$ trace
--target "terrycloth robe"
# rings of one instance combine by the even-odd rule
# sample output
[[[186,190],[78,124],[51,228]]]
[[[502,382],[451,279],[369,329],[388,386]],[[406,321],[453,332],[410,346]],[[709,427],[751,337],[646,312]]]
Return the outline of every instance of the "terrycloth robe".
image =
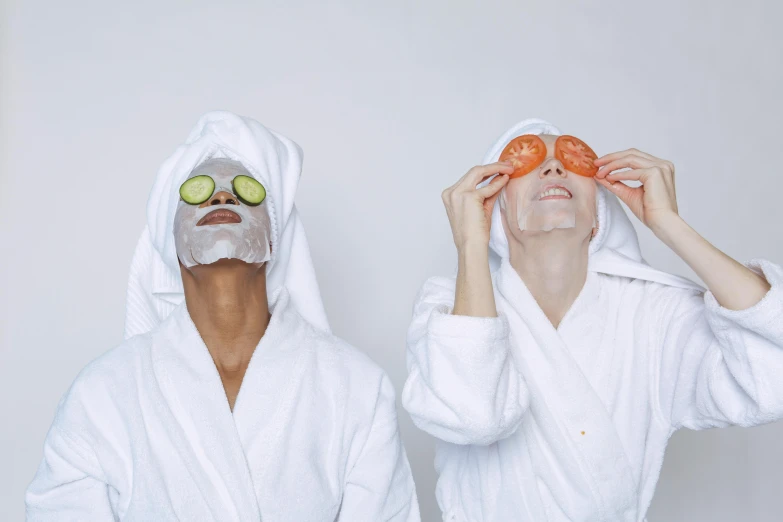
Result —
[[[276,299],[268,328],[251,358],[232,414],[214,363],[183,303],[151,332],[133,337],[84,368],[61,402],[45,443],[44,458],[26,496],[28,521],[259,521],[323,522],[328,521],[419,521],[418,508],[411,472],[398,433],[393,386],[382,370],[362,353],[302,318],[284,288]]]
[[[436,277],[428,280],[418,296],[408,337],[408,378],[403,391],[403,403],[417,426],[441,440],[436,449],[437,497],[445,522],[547,521],[642,521],[651,501],[669,436],[679,428],[700,429],[732,425],[751,426],[783,418],[783,268],[764,260],[750,262],[749,267],[764,275],[772,288],[760,302],[747,310],[731,311],[720,306],[710,292],[590,271],[583,289],[557,329],[553,327],[506,258],[492,276],[499,317],[483,318],[450,315],[454,300],[455,278]]]

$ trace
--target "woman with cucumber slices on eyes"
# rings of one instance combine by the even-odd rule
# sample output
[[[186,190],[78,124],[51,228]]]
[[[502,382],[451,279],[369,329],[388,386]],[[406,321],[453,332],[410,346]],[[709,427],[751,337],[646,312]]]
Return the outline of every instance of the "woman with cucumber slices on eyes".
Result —
[[[331,334],[320,297],[304,232],[293,203],[301,169],[302,153],[295,143],[253,121],[224,111],[205,114],[185,142],[161,167],[147,206],[147,223],[133,259],[127,297],[125,342],[84,368],[62,400],[45,443],[43,460],[26,496],[28,521],[90,520],[159,521],[377,521],[418,522],[419,516],[413,480],[397,427],[394,390],[386,374],[363,354]]]

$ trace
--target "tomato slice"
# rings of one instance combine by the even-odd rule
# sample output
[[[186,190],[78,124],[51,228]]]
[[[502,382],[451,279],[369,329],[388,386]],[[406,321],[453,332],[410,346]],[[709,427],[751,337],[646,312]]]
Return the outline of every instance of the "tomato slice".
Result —
[[[499,158],[499,161],[511,160],[514,170],[509,178],[517,178],[529,173],[539,166],[543,162],[546,157],[547,153],[546,145],[540,137],[536,135],[527,134],[515,138],[506,145]]]
[[[555,156],[564,166],[568,170],[582,176],[588,177],[592,177],[597,173],[598,169],[593,162],[598,158],[593,150],[581,140],[575,137],[566,135],[563,135],[557,138],[555,145]]]

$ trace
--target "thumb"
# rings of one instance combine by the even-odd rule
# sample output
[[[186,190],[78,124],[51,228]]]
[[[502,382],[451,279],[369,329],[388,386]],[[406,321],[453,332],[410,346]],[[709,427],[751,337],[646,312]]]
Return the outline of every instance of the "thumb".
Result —
[[[485,186],[477,190],[478,194],[483,198],[489,198],[495,196],[500,193],[500,191],[507,183],[509,179],[509,176],[505,174],[501,174],[492,179],[492,181]]]
[[[635,195],[637,190],[643,190],[641,187],[633,188],[620,181],[617,181],[613,183],[604,178],[602,179],[596,179],[596,181],[605,187],[622,201],[630,206],[630,204]]]
[[[494,207],[495,203],[500,196],[502,192],[498,191],[493,195],[485,199],[484,204],[485,208],[489,211],[491,211]]]
[[[644,190],[643,186],[635,187],[630,187],[624,183],[619,181],[612,183],[605,180],[598,181],[603,185],[611,192],[617,196],[631,211],[638,219],[645,223],[644,216],[644,206],[643,202],[644,194]]]

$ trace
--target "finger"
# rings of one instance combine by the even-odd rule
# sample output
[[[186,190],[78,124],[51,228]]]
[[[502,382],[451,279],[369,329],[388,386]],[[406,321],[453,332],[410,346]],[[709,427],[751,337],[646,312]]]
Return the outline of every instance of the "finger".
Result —
[[[629,180],[638,181],[645,183],[652,176],[662,175],[662,170],[657,167],[651,167],[649,168],[637,169],[614,172],[605,176],[605,179],[611,182],[623,180]]]
[[[598,166],[608,163],[615,160],[620,159],[626,156],[633,155],[650,160],[658,160],[653,156],[634,148],[626,150],[608,154],[598,158],[594,162],[595,165]]]
[[[470,169],[462,176],[456,181],[452,187],[455,188],[461,185],[467,179],[471,176],[476,169],[480,168],[480,166],[475,166]]]
[[[508,183],[509,177],[507,174],[500,174],[493,179],[490,183],[483,187],[477,190],[478,194],[483,198],[489,198],[497,193]]]
[[[619,181],[613,183],[604,179],[601,179],[596,181],[605,187],[622,201],[628,205],[638,191],[643,191],[643,187],[631,187]]]
[[[595,181],[599,184],[603,186],[611,191],[613,187],[612,186],[613,184],[605,179],[596,179]]]
[[[513,165],[509,162],[498,162],[487,165],[484,165],[479,172],[477,172],[475,177],[471,179],[466,179],[465,183],[472,189],[476,189],[476,186],[488,178],[498,174],[509,175],[513,173],[514,169]]]
[[[490,209],[494,207],[495,203],[498,198],[503,193],[500,190],[491,196],[486,199],[485,198],[484,204],[485,208]]]
[[[469,171],[460,184],[462,187],[471,190],[475,189],[477,185],[485,179],[498,173],[509,175],[513,173],[514,168],[511,164],[503,162],[497,162],[491,164],[475,167]]]
[[[634,155],[627,155],[613,160],[599,168],[599,169],[595,176],[600,179],[608,175],[614,171],[626,168],[638,169],[641,168],[647,168],[655,164],[649,159]]]

